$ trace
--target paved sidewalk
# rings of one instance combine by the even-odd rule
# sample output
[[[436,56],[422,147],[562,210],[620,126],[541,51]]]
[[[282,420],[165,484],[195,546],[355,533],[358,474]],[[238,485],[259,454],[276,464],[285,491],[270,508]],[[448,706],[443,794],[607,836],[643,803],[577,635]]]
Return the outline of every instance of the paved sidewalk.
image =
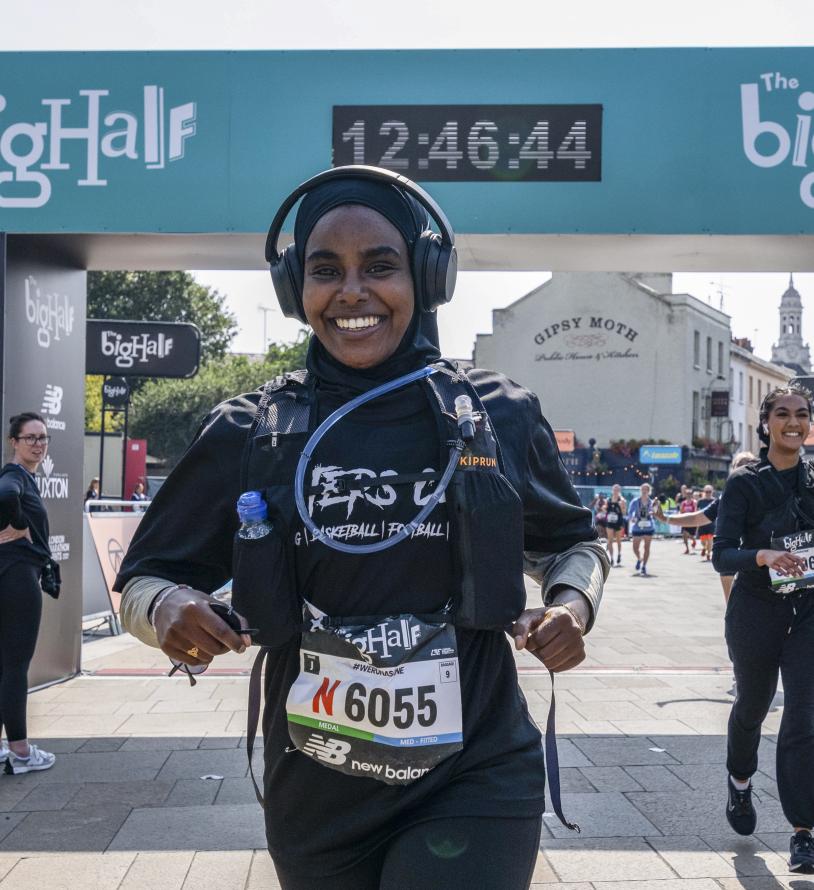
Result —
[[[583,834],[574,837],[548,815],[533,887],[566,890],[770,890],[814,888],[814,880],[788,876],[785,859],[789,830],[781,813],[774,776],[774,737],[782,710],[782,694],[768,719],[755,786],[760,796],[758,834],[744,839],[731,832],[724,818],[725,732],[732,682],[722,638],[723,600],[716,574],[696,556],[683,556],[679,541],[655,541],[650,564],[652,578],[633,577],[630,546],[625,544],[626,565],[612,571],[598,625],[589,638],[590,657],[580,668],[556,678],[560,757],[566,814],[580,823]],[[0,776],[0,890],[142,890],[272,890],[279,886],[264,846],[262,818],[248,779],[243,741],[249,656],[224,656],[193,690],[184,679],[166,679],[164,656],[124,636],[91,638],[84,644],[84,676],[30,696],[30,735],[60,755],[52,771],[24,776]],[[544,723],[550,694],[550,678],[533,658],[518,656],[522,684],[534,719]]]

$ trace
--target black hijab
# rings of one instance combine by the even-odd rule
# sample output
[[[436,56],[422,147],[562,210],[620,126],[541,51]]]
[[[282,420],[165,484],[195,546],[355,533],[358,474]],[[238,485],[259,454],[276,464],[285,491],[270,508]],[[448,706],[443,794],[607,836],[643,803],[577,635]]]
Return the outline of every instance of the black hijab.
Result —
[[[295,247],[301,268],[305,268],[304,257],[307,239],[320,218],[338,206],[351,204],[365,206],[378,212],[396,227],[406,242],[411,260],[416,242],[422,232],[430,228],[429,214],[419,202],[394,184],[349,176],[345,178],[328,181],[318,186],[304,197],[297,211],[294,232]],[[358,370],[345,365],[332,356],[316,337],[312,335],[305,365],[319,381],[349,397],[424,366],[440,357],[436,313],[421,311],[421,283],[414,278],[415,306],[410,324],[394,353],[377,366]]]

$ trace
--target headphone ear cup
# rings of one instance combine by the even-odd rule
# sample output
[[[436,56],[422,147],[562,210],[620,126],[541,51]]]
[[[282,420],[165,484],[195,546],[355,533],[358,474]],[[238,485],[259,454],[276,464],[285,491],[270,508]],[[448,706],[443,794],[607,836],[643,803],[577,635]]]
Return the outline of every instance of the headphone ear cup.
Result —
[[[272,282],[282,311],[286,317],[295,318],[302,322],[307,324],[302,302],[302,273],[300,269],[297,255],[293,245],[289,245],[280,254],[278,258],[269,265]]]
[[[457,275],[457,256],[454,245],[445,245],[440,235],[428,230],[420,235],[414,246],[413,255],[413,271],[415,284],[420,290],[420,303],[423,311],[432,311],[451,300]]]

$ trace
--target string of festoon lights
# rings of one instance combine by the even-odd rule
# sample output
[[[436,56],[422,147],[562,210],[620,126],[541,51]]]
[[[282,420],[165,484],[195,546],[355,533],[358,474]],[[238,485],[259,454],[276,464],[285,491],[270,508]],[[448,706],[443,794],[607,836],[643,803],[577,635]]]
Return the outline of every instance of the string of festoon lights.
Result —
[[[635,475],[640,479],[651,479],[651,473],[640,471],[638,464],[630,464],[623,467],[616,467],[611,470],[594,472],[588,469],[582,470],[569,470],[571,476],[587,476],[597,478],[603,478],[617,476],[622,473],[632,470]]]

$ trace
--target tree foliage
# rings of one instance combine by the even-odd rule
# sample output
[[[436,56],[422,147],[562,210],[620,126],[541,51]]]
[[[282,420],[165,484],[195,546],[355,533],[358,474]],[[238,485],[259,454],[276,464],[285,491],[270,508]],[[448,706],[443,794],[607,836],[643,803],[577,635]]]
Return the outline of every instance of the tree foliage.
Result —
[[[225,298],[218,291],[199,284],[190,273],[181,271],[93,271],[88,273],[87,316],[91,318],[180,322],[194,323],[201,330],[202,362],[224,356],[237,330],[235,317],[224,308]]]
[[[186,449],[202,420],[217,404],[240,393],[253,391],[270,379],[284,372],[304,367],[308,340],[304,331],[298,340],[290,344],[272,344],[264,361],[253,361],[245,356],[229,355],[209,362],[203,366],[197,376],[189,379],[165,379],[148,381],[133,398],[131,413],[131,436],[147,439],[149,454],[167,460],[168,469],[175,464]]]

